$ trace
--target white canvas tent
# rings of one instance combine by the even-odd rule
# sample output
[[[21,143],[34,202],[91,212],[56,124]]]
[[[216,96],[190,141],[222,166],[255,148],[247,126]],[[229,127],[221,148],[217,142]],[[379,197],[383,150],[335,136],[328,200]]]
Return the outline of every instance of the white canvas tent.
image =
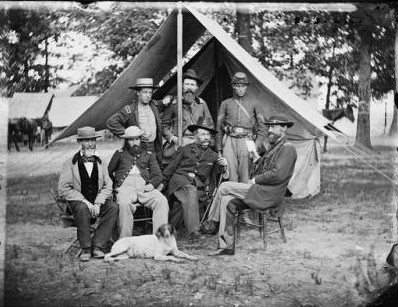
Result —
[[[87,110],[98,98],[97,96],[55,96],[53,100],[52,106],[49,112],[49,118],[53,124],[53,128],[64,128],[68,126]]]
[[[329,132],[324,128],[328,123],[326,119],[310,107],[278,80],[254,58],[252,57],[215,22],[184,4],[183,17],[183,55],[187,52],[207,30],[213,37],[183,68],[194,68],[200,77],[205,80],[199,89],[200,96],[206,100],[214,120],[221,101],[231,95],[230,79],[234,72],[243,71],[247,73],[252,82],[249,89],[250,94],[263,102],[264,115],[268,117],[276,113],[283,113],[296,123],[289,131],[288,139],[297,147],[298,157],[294,174],[288,186],[294,197],[298,198],[317,194],[320,190],[320,137]],[[105,129],[107,119],[118,110],[130,102],[135,93],[127,88],[134,84],[138,77],[152,77],[156,83],[161,82],[176,64],[177,42],[177,10],[174,10],[139,54],[111,86],[87,111],[64,130],[54,140],[64,138],[76,133],[78,127],[88,125],[93,126],[97,129]],[[155,93],[154,98],[160,98],[165,94],[175,92],[176,77],[172,77]]]
[[[22,93],[16,92],[13,96],[9,104],[8,118],[18,118],[22,117],[31,118],[41,118],[51,107],[52,100],[55,95],[48,93]]]

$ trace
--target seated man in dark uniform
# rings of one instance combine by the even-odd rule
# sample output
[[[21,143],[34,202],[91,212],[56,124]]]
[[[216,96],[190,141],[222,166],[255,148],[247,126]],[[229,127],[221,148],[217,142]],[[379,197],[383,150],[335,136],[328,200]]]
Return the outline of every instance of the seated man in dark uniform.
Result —
[[[263,154],[256,162],[254,172],[252,177],[248,183],[230,182],[225,182],[221,184],[212,203],[209,213],[209,217],[203,226],[209,233],[213,230],[211,226],[219,222],[219,229],[218,248],[216,252],[210,255],[234,254],[235,250],[234,231],[234,221],[235,215],[238,211],[250,208],[262,210],[269,208],[277,208],[286,192],[288,184],[293,174],[297,156],[296,150],[293,145],[286,143],[286,131],[289,127],[293,126],[293,122],[289,121],[284,117],[280,115],[270,116],[270,120],[264,123],[269,126],[269,139],[271,146],[268,152]]]
[[[170,212],[169,218],[169,222],[177,227],[183,220],[191,239],[195,239],[201,236],[199,230],[200,224],[198,190],[203,190],[212,174],[216,172],[218,168],[224,174],[227,170],[227,164],[225,159],[219,156],[209,147],[211,135],[217,132],[216,131],[202,124],[203,120],[199,120],[197,124],[188,126],[188,128],[195,136],[196,142],[182,147],[178,150],[176,156],[173,158],[164,171],[164,184],[168,188],[167,193],[169,197],[174,196],[178,202],[175,202]]]

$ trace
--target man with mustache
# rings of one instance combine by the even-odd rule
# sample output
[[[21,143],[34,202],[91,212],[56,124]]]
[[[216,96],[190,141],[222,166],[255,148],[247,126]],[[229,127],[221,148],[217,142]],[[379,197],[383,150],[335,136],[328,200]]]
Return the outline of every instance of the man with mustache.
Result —
[[[199,87],[203,82],[197,75],[194,69],[189,69],[182,75],[183,82],[182,89],[183,93],[182,108],[182,129],[183,135],[182,146],[196,142],[195,134],[186,128],[190,125],[194,125],[198,123],[199,118],[203,118],[203,124],[210,128],[214,128],[214,123],[207,105],[205,101],[201,98],[196,96],[196,93]],[[169,154],[165,154],[165,158],[170,158],[178,147],[178,111],[176,98],[174,99],[165,110],[162,116],[162,127],[163,135],[169,145],[173,145],[175,150],[171,150]]]
[[[293,126],[293,122],[289,121],[283,115],[273,115],[265,124],[269,126],[269,139],[271,146],[268,152],[263,154],[256,162],[253,175],[249,183],[225,182],[221,184],[210,207],[208,220],[203,226],[204,232],[214,232],[217,222],[219,223],[218,242],[218,250],[210,255],[233,255],[235,251],[234,230],[235,232],[234,217],[238,211],[250,208],[264,210],[271,208],[277,209],[286,192],[289,181],[293,174],[294,169],[297,156],[296,150],[293,145],[286,143],[286,132],[289,127]]]
[[[107,245],[117,221],[118,212],[118,208],[117,204],[111,201],[112,197],[112,182],[108,174],[107,166],[105,160],[98,155],[96,151],[96,139],[100,137],[93,127],[83,127],[78,129],[77,134],[77,140],[81,147],[79,151],[65,161],[61,169],[58,188],[60,196],[64,197],[68,203],[68,208],[74,216],[77,228],[77,235],[82,251],[80,258],[81,261],[90,261],[91,255],[95,258],[103,258],[108,247]],[[91,239],[90,233],[90,224],[93,224],[97,216],[101,219]]]
[[[139,203],[153,211],[153,233],[155,234],[158,228],[163,224],[167,223],[168,217],[168,203],[166,198],[159,190],[155,189],[162,182],[163,177],[155,155],[151,152],[142,147],[141,140],[144,133],[139,127],[131,126],[124,130],[126,132],[119,137],[125,139],[124,147],[115,152],[110,161],[108,168],[109,174],[113,181],[113,185],[119,207],[119,219],[118,221],[120,238],[125,237],[132,236],[134,221],[134,214],[136,210],[136,204]]]
[[[212,175],[216,174],[218,171],[228,176],[227,171],[227,164],[225,159],[219,156],[209,147],[211,137],[216,131],[202,123],[204,118],[200,118],[197,125],[189,125],[187,129],[194,134],[196,142],[184,146],[180,148],[175,156],[164,170],[164,185],[168,187],[167,194],[169,198],[174,197],[177,201],[174,203],[170,212],[169,222],[177,228],[184,222],[190,239],[196,239],[201,236],[199,229],[200,223],[199,218],[199,201],[198,199],[208,183]]]
[[[137,91],[137,100],[133,100],[131,104],[127,105],[109,118],[107,122],[108,129],[115,135],[120,136],[124,134],[126,128],[130,126],[137,126],[143,131],[142,142],[147,149],[155,153],[159,165],[162,165],[162,134],[160,114],[159,113],[164,107],[163,103],[167,103],[169,96],[164,97],[164,102],[152,100],[153,91],[159,87],[154,85],[152,78],[138,78],[135,86],[128,87]]]
[[[233,97],[225,100],[221,103],[218,113],[217,124],[216,148],[218,153],[226,158],[229,166],[230,174],[229,181],[233,181],[247,183],[249,179],[250,158],[247,143],[254,141],[257,148],[262,149],[264,141],[266,140],[266,132],[263,113],[261,106],[260,101],[254,97],[248,95],[247,90],[250,83],[246,74],[242,72],[236,72],[232,79],[232,85],[234,92]]]

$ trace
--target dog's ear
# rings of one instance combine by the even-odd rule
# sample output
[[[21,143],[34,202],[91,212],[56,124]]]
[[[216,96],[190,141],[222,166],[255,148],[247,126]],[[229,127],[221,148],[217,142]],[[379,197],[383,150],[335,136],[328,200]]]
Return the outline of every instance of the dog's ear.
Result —
[[[155,234],[157,238],[160,238],[162,236],[161,227],[159,227],[159,228],[156,233],[157,234]]]
[[[164,224],[162,225],[158,228],[158,229],[156,233],[156,235],[158,238],[163,237],[165,232],[165,228],[167,225],[168,224]]]
[[[176,235],[176,231],[175,227],[171,224],[167,225],[169,226],[169,231],[171,235]]]

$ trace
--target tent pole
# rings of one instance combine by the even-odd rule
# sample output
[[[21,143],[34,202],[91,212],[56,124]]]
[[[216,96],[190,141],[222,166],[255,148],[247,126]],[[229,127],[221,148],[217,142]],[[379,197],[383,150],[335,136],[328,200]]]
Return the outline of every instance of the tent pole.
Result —
[[[182,134],[183,136],[182,129],[182,38],[183,40],[182,33],[183,22],[182,9],[182,2],[178,2],[177,5],[178,10],[177,21],[177,96],[178,118],[178,138],[179,146],[182,146]]]

